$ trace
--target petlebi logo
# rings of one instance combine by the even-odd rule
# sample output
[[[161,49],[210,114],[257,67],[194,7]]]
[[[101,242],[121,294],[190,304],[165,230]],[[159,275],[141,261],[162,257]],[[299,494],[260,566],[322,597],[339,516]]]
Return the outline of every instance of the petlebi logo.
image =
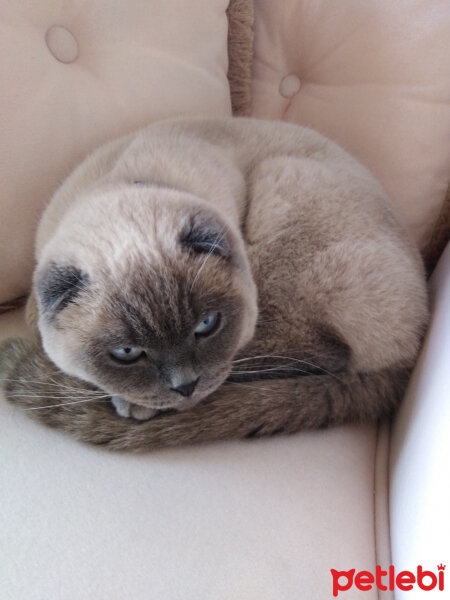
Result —
[[[347,571],[338,571],[331,568],[333,596],[337,597],[340,592],[344,592],[354,587],[361,591],[368,591],[375,587],[382,591],[388,590],[393,591],[396,589],[404,591],[409,591],[415,589],[420,589],[426,591],[436,590],[440,591],[444,591],[444,578],[446,565],[439,564],[436,571],[426,570],[419,564],[415,571],[401,571],[397,573],[395,568],[392,564],[384,571],[381,566],[377,565],[374,573],[367,571],[362,571],[356,572],[355,568]]]

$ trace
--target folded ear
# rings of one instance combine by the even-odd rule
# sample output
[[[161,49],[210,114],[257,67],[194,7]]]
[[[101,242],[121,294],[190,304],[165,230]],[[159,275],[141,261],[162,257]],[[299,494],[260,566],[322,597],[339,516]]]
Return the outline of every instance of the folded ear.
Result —
[[[51,313],[56,313],[63,309],[71,302],[73,302],[89,282],[88,276],[75,266],[58,265],[52,262],[37,282],[37,293],[40,305],[44,312]]]
[[[198,253],[214,254],[226,258],[230,257],[231,251],[231,244],[229,238],[229,234],[226,226],[221,224],[212,217],[208,215],[197,215],[192,221],[189,228],[182,234],[181,243],[186,247]]]

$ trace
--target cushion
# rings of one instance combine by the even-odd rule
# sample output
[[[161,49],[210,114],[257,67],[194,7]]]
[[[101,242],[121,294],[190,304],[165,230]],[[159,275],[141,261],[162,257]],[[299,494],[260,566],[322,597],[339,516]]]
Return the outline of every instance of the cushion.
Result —
[[[449,474],[450,452],[450,243],[441,258],[431,280],[431,292],[433,316],[421,355],[404,401],[397,416],[393,432],[391,463],[391,493],[390,502],[392,553],[393,561],[398,569],[414,570],[421,563],[424,569],[437,573],[437,565],[442,563],[447,566],[445,590],[450,586],[448,573],[450,560],[450,519],[449,515],[450,497]]]
[[[227,77],[227,0],[164,0],[128,0],[101,0],[64,2],[60,0],[22,1],[0,0],[0,80],[2,87],[0,98],[0,177],[2,184],[0,215],[0,303],[23,294],[28,289],[33,262],[32,253],[34,229],[43,207],[57,187],[79,161],[95,147],[108,140],[153,120],[179,115],[196,114],[226,116],[231,114],[230,92]]]
[[[252,114],[257,117],[288,120],[313,127],[338,142],[367,166],[383,184],[418,244],[423,247],[427,242],[443,201],[450,177],[450,6],[448,0],[342,0],[336,3],[325,0],[286,0],[282,2],[258,0],[255,22],[255,52]]]
[[[0,557],[0,597],[10,600],[42,598],[72,598],[154,600],[196,600],[203,599],[264,600],[310,598],[328,600],[333,596],[330,570],[375,569],[376,557],[387,551],[385,491],[386,487],[386,436],[381,436],[378,452],[376,426],[349,426],[251,442],[235,441],[142,454],[110,453],[100,448],[84,446],[60,432],[43,427],[0,398]],[[21,312],[0,316],[0,338],[20,334],[24,328]],[[357,600],[361,594],[355,587],[344,595],[349,600]],[[377,600],[376,590],[366,593],[367,600]],[[375,479],[375,455],[382,457]],[[377,511],[374,507],[374,480],[377,487]]]

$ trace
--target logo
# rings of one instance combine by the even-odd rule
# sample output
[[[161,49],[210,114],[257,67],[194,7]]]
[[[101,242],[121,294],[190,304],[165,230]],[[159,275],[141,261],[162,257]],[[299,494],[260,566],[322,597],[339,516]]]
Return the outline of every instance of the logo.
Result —
[[[437,567],[437,573],[423,569],[422,565],[418,565],[415,572],[407,571],[401,571],[396,574],[394,565],[389,566],[387,570],[384,570],[377,564],[375,574],[368,571],[360,571],[356,573],[354,568],[347,571],[338,571],[334,569],[330,570],[332,576],[333,596],[337,597],[340,592],[344,592],[355,586],[358,590],[365,591],[370,591],[374,586],[382,591],[398,589],[404,591],[409,591],[416,588],[426,591],[431,591],[437,588],[440,592],[444,590],[444,577],[446,565],[440,564]]]

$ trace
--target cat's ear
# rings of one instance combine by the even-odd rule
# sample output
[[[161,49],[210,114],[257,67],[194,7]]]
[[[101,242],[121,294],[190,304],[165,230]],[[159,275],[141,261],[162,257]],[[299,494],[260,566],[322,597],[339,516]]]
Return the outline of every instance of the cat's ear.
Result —
[[[52,263],[43,274],[38,281],[37,286],[37,293],[40,305],[46,313],[53,313],[58,312],[64,308],[71,302],[73,302],[89,282],[88,276],[76,267]]]
[[[213,218],[204,216],[193,219],[188,229],[182,234],[181,239],[182,245],[198,253],[214,254],[227,259],[231,253],[231,246],[228,229]]]

